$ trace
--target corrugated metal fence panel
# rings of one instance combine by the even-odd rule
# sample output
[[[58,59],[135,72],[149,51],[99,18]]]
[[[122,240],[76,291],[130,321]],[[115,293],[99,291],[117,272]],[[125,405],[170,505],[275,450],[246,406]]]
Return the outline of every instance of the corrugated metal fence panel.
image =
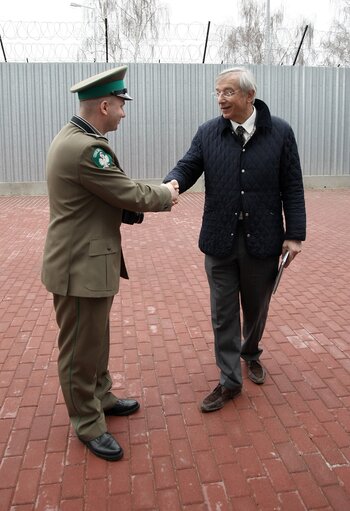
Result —
[[[126,104],[126,115],[117,132],[108,134],[112,147],[116,150],[122,166],[131,177],[142,179],[161,178],[187,150],[199,124],[219,114],[216,100],[211,96],[217,74],[227,66],[194,64],[130,64],[126,80],[130,94],[134,97],[134,101]],[[45,180],[45,159],[47,150],[53,137],[78,109],[77,97],[68,91],[71,85],[89,76],[115,66],[115,64],[91,63],[28,64],[18,63],[0,63],[0,182],[35,182]],[[267,102],[273,114],[283,117],[292,125],[298,142],[304,176],[340,176],[349,175],[350,164],[349,133],[350,103],[349,99],[350,68],[308,68],[307,67],[260,66],[249,66],[257,77],[259,97]]]

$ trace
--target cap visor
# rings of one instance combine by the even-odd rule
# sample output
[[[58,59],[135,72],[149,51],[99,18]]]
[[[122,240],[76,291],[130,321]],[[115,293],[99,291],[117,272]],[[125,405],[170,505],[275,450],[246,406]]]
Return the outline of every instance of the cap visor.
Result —
[[[119,94],[116,96],[124,99],[127,100],[133,100],[133,98],[126,93],[120,93],[122,94]]]

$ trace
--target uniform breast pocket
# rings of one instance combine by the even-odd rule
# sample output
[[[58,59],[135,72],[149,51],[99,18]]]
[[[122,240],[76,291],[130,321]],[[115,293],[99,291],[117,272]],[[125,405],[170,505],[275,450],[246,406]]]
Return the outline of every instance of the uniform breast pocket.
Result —
[[[119,276],[120,268],[120,247],[117,240],[112,238],[106,239],[98,239],[90,241],[88,258],[86,282],[86,286],[89,290],[96,291],[113,291],[116,287],[116,283]]]

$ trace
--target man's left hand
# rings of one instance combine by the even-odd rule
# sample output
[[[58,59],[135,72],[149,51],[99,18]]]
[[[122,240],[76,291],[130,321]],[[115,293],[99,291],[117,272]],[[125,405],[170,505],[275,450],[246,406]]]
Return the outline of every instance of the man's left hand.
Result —
[[[288,267],[289,265],[296,256],[298,254],[301,252],[302,244],[302,242],[297,240],[285,240],[282,247],[282,258],[286,252],[289,251],[289,256],[286,262],[285,267]]]

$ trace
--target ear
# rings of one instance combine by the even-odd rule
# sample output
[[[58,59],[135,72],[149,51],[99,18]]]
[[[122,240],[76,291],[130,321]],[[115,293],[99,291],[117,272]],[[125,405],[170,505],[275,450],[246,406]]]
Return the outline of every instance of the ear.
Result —
[[[100,113],[103,115],[108,115],[108,110],[109,104],[107,100],[105,99],[101,101],[100,106]]]
[[[247,92],[247,102],[249,103],[253,103],[253,101],[254,103],[255,93],[253,89],[252,89]]]

